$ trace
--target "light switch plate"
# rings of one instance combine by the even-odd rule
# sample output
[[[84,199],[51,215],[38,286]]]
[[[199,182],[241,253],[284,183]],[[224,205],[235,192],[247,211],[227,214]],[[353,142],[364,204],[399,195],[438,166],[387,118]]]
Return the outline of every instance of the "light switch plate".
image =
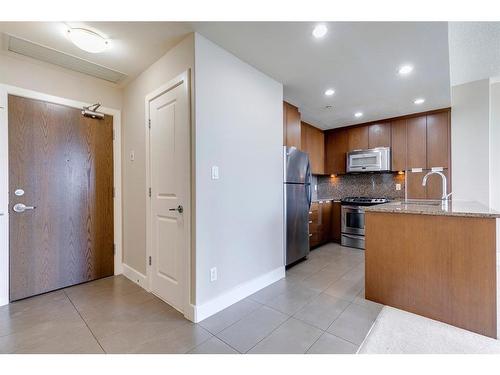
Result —
[[[132,149],[132,151],[130,151],[130,161],[134,161],[135,159],[135,153]]]
[[[219,179],[219,167],[217,166],[212,166],[211,173],[212,179],[215,180]]]
[[[213,282],[217,280],[217,269],[218,268],[214,267],[210,269],[210,281]]]
[[[395,186],[397,191],[400,191],[401,189],[401,184],[396,184]]]

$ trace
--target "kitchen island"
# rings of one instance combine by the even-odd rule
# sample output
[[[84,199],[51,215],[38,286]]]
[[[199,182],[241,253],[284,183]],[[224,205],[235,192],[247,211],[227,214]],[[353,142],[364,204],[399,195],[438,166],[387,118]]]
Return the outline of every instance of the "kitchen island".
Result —
[[[365,211],[366,238],[365,265],[365,297],[370,300],[414,313],[494,338],[497,337],[497,236],[500,214],[476,202],[452,201],[444,203],[440,201],[398,201],[380,205],[367,207]]]

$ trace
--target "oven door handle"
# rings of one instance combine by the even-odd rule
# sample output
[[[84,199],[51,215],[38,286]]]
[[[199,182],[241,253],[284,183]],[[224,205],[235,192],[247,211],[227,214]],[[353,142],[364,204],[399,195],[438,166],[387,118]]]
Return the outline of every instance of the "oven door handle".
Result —
[[[357,239],[355,240],[364,239],[364,236],[360,235],[357,236],[355,235],[348,234],[342,233],[342,236],[352,239]]]

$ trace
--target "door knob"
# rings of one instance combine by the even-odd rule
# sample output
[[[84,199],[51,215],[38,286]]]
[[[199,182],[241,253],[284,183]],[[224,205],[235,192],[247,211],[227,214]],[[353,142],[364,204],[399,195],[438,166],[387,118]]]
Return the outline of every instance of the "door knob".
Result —
[[[19,203],[15,205],[14,204],[13,210],[18,213],[21,213],[25,211],[26,210],[33,210],[37,207],[31,206],[26,206],[25,204]]]
[[[183,213],[183,207],[182,205],[178,205],[178,207],[176,208],[172,208],[168,210],[170,211],[178,211],[179,213]]]

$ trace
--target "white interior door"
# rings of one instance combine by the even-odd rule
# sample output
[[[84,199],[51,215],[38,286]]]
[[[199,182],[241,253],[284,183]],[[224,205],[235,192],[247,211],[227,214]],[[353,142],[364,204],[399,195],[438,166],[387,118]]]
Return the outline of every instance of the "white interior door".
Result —
[[[150,195],[150,256],[151,288],[153,293],[180,311],[184,311],[184,306],[187,300],[187,267],[189,235],[190,163],[190,133],[188,87],[185,78],[181,83],[149,101],[150,127],[149,137],[151,190]]]

